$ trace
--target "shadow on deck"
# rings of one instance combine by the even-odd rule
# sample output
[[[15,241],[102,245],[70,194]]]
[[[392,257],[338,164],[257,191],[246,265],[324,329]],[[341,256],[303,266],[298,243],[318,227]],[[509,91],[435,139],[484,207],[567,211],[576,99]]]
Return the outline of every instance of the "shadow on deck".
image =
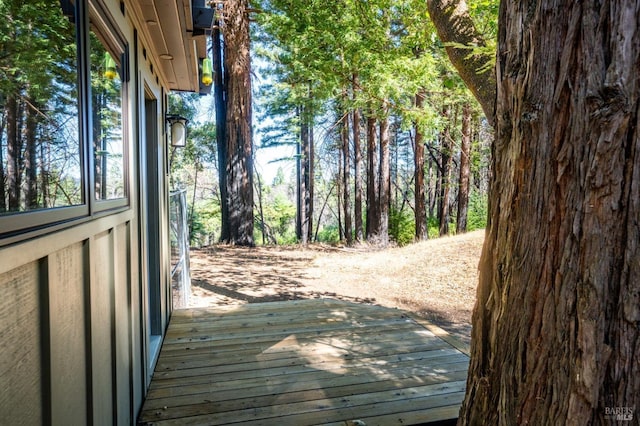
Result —
[[[264,425],[416,425],[456,418],[463,398],[469,359],[460,345],[443,331],[423,321],[417,322],[404,311],[329,299],[306,300],[178,310],[173,314],[151,385],[139,419],[140,424],[212,425],[241,424]]]

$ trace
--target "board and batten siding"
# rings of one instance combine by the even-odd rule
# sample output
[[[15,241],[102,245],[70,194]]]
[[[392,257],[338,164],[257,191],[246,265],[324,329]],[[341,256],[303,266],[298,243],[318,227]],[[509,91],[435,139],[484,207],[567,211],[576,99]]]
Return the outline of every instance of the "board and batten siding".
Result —
[[[133,424],[144,394],[143,337],[141,333],[141,296],[136,252],[138,235],[136,217],[129,211],[99,219],[56,233],[0,250],[0,420],[0,425],[17,425],[52,424],[56,425],[109,424]]]
[[[132,0],[93,0],[81,6],[85,20],[80,33],[88,36],[89,16],[96,35],[121,45],[128,57],[121,65],[129,67],[122,101],[123,145],[126,198],[87,202],[87,215],[80,215],[67,222],[52,220],[47,227],[25,225],[22,233],[8,234],[0,243],[0,426],[33,425],[135,425],[157,358],[150,342],[157,343],[164,335],[171,313],[168,195],[168,153],[165,122],[168,82],[160,72],[160,60],[153,51],[144,13],[155,10],[155,2],[140,3]],[[79,118],[88,119],[91,106],[85,105]],[[20,221],[30,213],[20,213],[13,217]],[[82,143],[87,150],[90,143],[87,137]],[[84,185],[93,185],[86,175]],[[79,62],[87,68],[88,60]]]

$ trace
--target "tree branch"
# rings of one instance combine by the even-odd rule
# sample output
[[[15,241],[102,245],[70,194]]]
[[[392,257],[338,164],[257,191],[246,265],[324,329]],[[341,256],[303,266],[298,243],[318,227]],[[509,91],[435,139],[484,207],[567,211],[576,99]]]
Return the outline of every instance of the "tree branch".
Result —
[[[469,14],[465,0],[428,0],[427,3],[429,12],[439,37],[445,46],[449,58],[463,80],[480,104],[489,122],[493,124],[496,96],[496,76],[494,68],[484,72],[479,71],[494,59],[490,54],[475,54],[466,46],[485,46],[486,42],[481,34],[477,31]]]

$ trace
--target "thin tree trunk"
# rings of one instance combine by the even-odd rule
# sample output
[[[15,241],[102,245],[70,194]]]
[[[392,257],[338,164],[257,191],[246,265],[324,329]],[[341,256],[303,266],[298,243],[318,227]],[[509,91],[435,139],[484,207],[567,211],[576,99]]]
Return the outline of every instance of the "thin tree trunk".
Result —
[[[337,193],[336,191],[337,203],[337,215],[339,234],[339,240],[344,242],[344,229],[342,217],[343,201],[343,195],[342,186],[343,180],[342,173],[343,175],[342,157],[341,152],[338,156],[338,175],[336,181],[336,185]]]
[[[8,211],[20,211],[20,186],[21,182],[20,175],[20,166],[21,144],[19,136],[18,121],[18,103],[14,94],[10,94],[7,98],[6,104],[7,118],[7,167],[6,171],[7,175]]]
[[[430,145],[425,145],[425,157],[428,151],[427,172],[427,197],[428,215],[428,219],[436,216],[437,213],[436,209],[437,205],[438,193],[437,187],[439,180],[439,169],[437,161],[433,159],[432,148]]]
[[[193,235],[193,231],[194,217],[195,207],[197,196],[198,179],[199,171],[199,165],[197,159],[194,165],[194,179],[192,200],[189,215],[188,221],[189,225],[189,236],[190,242]],[[185,196],[186,199],[186,193]]]
[[[221,211],[221,230],[220,241],[230,241],[229,204],[228,206],[226,163],[227,159],[226,134],[226,114],[225,91],[225,82],[223,68],[223,56],[220,27],[220,23],[216,20],[212,33],[212,44],[214,75],[214,92],[215,104],[218,171]]]
[[[106,110],[106,98],[104,90],[96,89],[92,91],[93,103],[93,109],[92,113],[93,117],[93,137],[94,159],[95,184],[94,193],[95,198],[99,200],[103,200],[107,199],[107,173],[106,136],[103,131],[101,111],[103,114]]]
[[[26,108],[26,116],[25,141],[26,146],[24,160],[25,158],[25,173],[26,179],[25,206],[27,210],[36,209],[38,205],[37,164],[37,157],[36,134],[38,121],[37,118],[37,113],[30,104]],[[32,105],[36,105],[32,101]]]
[[[330,187],[330,188],[324,200],[318,216],[318,223],[321,223],[321,220],[324,213],[324,211],[328,204],[328,202],[331,196],[331,193],[336,186],[335,184]],[[313,238],[314,241],[317,241],[318,237],[319,227],[316,227]]]
[[[380,214],[379,219],[379,226],[377,232],[378,241],[382,246],[386,246],[389,241],[389,219],[390,197],[390,148],[389,119],[385,110],[384,117],[380,122],[380,152],[379,175],[379,186],[378,190],[379,210]]]
[[[378,155],[376,129],[376,120],[371,114],[367,119],[367,181],[366,179],[367,193],[366,212],[367,216],[366,227],[366,236],[368,240],[372,240],[375,236],[379,227],[379,222],[380,218],[378,196],[378,181],[377,177],[378,171]]]
[[[313,131],[313,120],[308,106],[303,106],[298,109],[298,117],[301,123],[300,132],[300,138],[297,150],[297,203],[296,232],[297,238],[302,244],[306,244],[313,239],[313,181],[314,175],[313,164],[314,160]]]
[[[490,194],[490,219],[480,264],[480,279],[474,312],[470,364],[465,399],[460,414],[460,425],[567,425],[637,424],[640,405],[640,252],[640,83],[640,16],[637,2],[617,0],[566,2],[542,0],[535,3],[501,2],[498,64],[498,92]]]
[[[456,234],[466,233],[467,229],[467,219],[469,199],[470,178],[470,164],[471,142],[471,108],[469,103],[464,103],[463,110],[461,136],[460,166],[459,177],[458,206],[456,224]]]
[[[230,236],[228,242],[236,245],[253,246],[254,215],[253,210],[253,149],[251,119],[252,110],[251,99],[251,74],[249,28],[249,20],[246,11],[248,4],[247,0],[227,0],[224,5],[224,24],[222,28],[224,39],[224,64],[225,72],[228,77],[225,82],[226,90],[226,150],[227,194],[229,213],[229,224]]]
[[[258,209],[260,220],[260,224],[262,240],[262,244],[265,245],[267,240],[266,237],[266,226],[264,217],[263,202],[263,196],[262,183],[260,173],[256,173],[257,186],[258,200]]]
[[[441,237],[449,234],[449,214],[450,192],[452,160],[452,142],[449,123],[450,111],[449,106],[444,106],[442,114],[443,118],[447,123],[441,134],[441,157],[440,161],[441,167],[441,178],[439,198],[439,233]]]
[[[7,112],[6,110],[2,110],[2,119],[0,123],[0,212],[4,212],[7,210],[6,193],[6,180],[4,162],[4,156],[1,141],[5,132]],[[0,93],[0,103],[4,104],[5,97]]]
[[[306,187],[307,179],[305,178],[307,166],[306,165],[305,153],[308,136],[308,128],[304,116],[304,107],[298,107],[296,110],[298,118],[301,124],[298,143],[296,146],[296,199],[297,203],[296,224],[296,235],[297,239],[301,244],[306,245],[308,237],[307,220],[308,215],[306,209],[306,194],[307,192]]]
[[[343,192],[344,234],[347,245],[352,245],[353,241],[353,234],[351,212],[351,197],[350,190],[351,186],[350,179],[350,157],[349,134],[349,115],[346,111],[342,110],[341,138],[342,146],[342,160],[343,174],[342,172],[343,183],[342,188]],[[346,94],[343,93],[343,99],[346,99]]]
[[[42,201],[43,207],[48,208],[55,206],[55,198],[51,199],[50,182],[50,172],[49,168],[51,163],[51,145],[48,143],[44,144],[40,144],[40,154],[39,158],[40,164],[40,181]]]
[[[415,200],[415,207],[414,211],[415,223],[415,235],[416,241],[428,240],[426,207],[425,186],[425,150],[424,133],[418,122],[415,126],[414,166]],[[423,89],[416,95],[415,102],[416,108],[419,110],[423,109],[425,94]]]
[[[355,234],[355,238],[358,242],[363,241],[364,237],[362,204],[363,194],[362,169],[362,153],[360,131],[361,116],[359,108],[355,108],[353,112],[353,126],[354,160],[354,212]],[[353,84],[354,98],[357,90],[358,75],[354,75],[354,86]]]
[[[314,207],[314,194],[315,164],[314,127],[314,122],[312,114],[309,112],[308,123],[308,140],[306,146],[306,154],[305,152],[306,164],[305,184],[306,192],[306,198],[307,228],[307,237],[308,241],[313,241],[314,229],[313,217]]]

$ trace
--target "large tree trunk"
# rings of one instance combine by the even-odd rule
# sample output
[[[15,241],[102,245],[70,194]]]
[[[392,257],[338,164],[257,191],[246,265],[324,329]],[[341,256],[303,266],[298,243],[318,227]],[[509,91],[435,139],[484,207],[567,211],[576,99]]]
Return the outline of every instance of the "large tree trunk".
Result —
[[[461,138],[461,142],[458,191],[458,206],[456,222],[456,234],[466,233],[467,229],[467,221],[469,197],[470,179],[470,163],[471,141],[471,108],[469,103],[465,103],[463,107]]]
[[[367,121],[367,172],[366,187],[367,191],[366,210],[366,236],[368,240],[374,239],[379,225],[380,215],[378,197],[378,183],[377,175],[378,171],[376,125],[376,120],[370,112]]]
[[[251,99],[249,19],[246,12],[248,0],[227,0],[224,5],[224,24],[222,28],[224,39],[224,61],[226,80],[226,150],[227,194],[229,213],[229,243],[250,246],[254,245],[253,233],[254,225],[253,202],[253,174],[252,153],[253,147],[251,121],[252,108]]]
[[[425,180],[425,147],[424,134],[420,125],[416,122],[415,127],[414,166],[415,203],[414,215],[415,217],[415,235],[416,241],[428,240],[426,209]],[[416,108],[419,110],[423,108],[425,96],[424,90],[422,90],[416,95],[415,102]]]
[[[227,181],[226,162],[227,158],[226,137],[226,114],[225,91],[225,82],[223,68],[223,61],[220,22],[216,21],[212,33],[212,50],[214,73],[214,99],[215,103],[217,151],[218,163],[218,171],[221,211],[221,230],[220,241],[230,241],[229,209],[227,190]]]
[[[440,39],[445,45],[447,55],[463,80],[479,102],[489,122],[493,121],[496,93],[496,82],[494,69],[484,72],[480,70],[495,59],[491,54],[476,54],[470,55],[469,49],[464,47],[485,46],[486,43],[481,34],[477,31],[469,14],[467,5],[465,0],[427,0],[429,14]]]
[[[640,192],[640,12],[639,1],[617,0],[566,2],[543,0],[536,2],[501,2],[496,127],[490,202],[490,220],[480,266],[480,279],[474,315],[470,370],[459,424],[511,425],[516,424],[545,425],[636,424],[640,407]],[[623,423],[618,415],[633,416],[633,422]]]

